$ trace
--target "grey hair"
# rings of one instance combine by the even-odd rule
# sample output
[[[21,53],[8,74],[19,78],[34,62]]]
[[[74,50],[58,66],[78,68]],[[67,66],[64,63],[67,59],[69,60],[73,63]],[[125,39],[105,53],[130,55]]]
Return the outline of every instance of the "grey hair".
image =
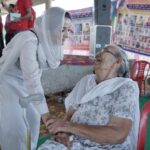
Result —
[[[122,60],[122,62],[120,66],[117,71],[118,75],[118,77],[123,77],[128,78],[129,76],[129,60],[127,55],[122,48],[116,45],[111,45],[118,51],[115,53],[115,57],[117,58],[121,58]]]

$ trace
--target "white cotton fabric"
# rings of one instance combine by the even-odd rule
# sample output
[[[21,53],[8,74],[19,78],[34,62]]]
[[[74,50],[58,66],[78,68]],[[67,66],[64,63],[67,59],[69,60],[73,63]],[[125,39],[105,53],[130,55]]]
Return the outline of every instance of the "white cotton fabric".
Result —
[[[35,34],[30,31],[26,31],[18,33],[11,41],[3,51],[4,52],[2,58],[0,58],[0,143],[2,150],[26,150],[26,127],[23,118],[23,111],[19,103],[19,98],[29,96],[33,94],[39,94],[43,95],[43,101],[30,104],[27,109],[27,116],[31,130],[31,142],[32,150],[36,148],[39,134],[40,122],[40,115],[48,112],[49,111],[47,106],[43,88],[42,87],[41,80],[42,70],[46,68],[55,68],[58,66],[61,59],[62,52],[61,45],[61,33],[58,37],[54,34],[59,31],[57,29],[63,26],[63,20],[65,12],[63,9],[57,8],[51,8],[46,11],[46,13],[41,17],[42,21],[42,27],[36,21],[36,26],[41,30],[41,34],[37,33],[38,39]],[[51,29],[54,31],[54,28],[51,27],[51,24],[56,27],[55,33],[49,34]],[[55,15],[53,14],[58,15],[57,19],[50,17]],[[47,41],[42,41],[43,38],[47,39]],[[46,22],[45,24],[46,28],[44,28],[44,21]],[[35,32],[37,32],[37,28],[35,26]],[[43,46],[47,43],[44,42],[48,42],[47,46]],[[50,19],[52,21],[46,21]],[[52,55],[48,55],[49,52]],[[47,30],[47,35],[46,31],[43,30]],[[56,51],[56,54],[53,52]],[[50,26],[50,28],[47,27]]]
[[[72,142],[73,145],[69,149],[70,150],[107,150],[105,149],[112,150],[136,150],[139,122],[140,118],[139,103],[139,92],[138,88],[137,83],[131,80],[125,79],[126,82],[121,86],[112,92],[109,92],[109,94],[104,94],[99,97],[100,96],[92,96],[95,97],[95,98],[88,101],[84,103],[80,103],[82,98],[83,97],[91,91],[97,87],[97,85],[95,79],[95,75],[91,74],[93,75],[88,75],[81,79],[66,99],[72,107],[76,109],[74,113],[71,118],[72,122],[80,124],[93,125],[107,126],[108,122],[109,122],[110,116],[114,116],[124,118],[130,119],[132,122],[132,128],[129,133],[129,134],[122,144],[108,144],[98,143],[94,142],[89,139],[86,139],[79,136],[73,135]],[[47,140],[44,144],[40,146],[39,150],[46,150],[44,149],[51,150],[68,150],[68,148],[65,146],[57,142],[55,142],[51,140]],[[109,79],[113,82],[114,79]],[[99,90],[99,93],[104,91]]]
[[[78,96],[75,103],[77,104],[79,105],[80,104],[87,103],[87,102],[92,100],[96,98],[97,97],[103,97],[105,95],[112,93],[122,86],[124,84],[128,82],[133,82],[132,80],[128,78],[118,77],[106,80],[100,83],[95,86],[93,87],[95,88],[90,89],[91,85],[93,82],[93,77],[95,81],[95,76],[91,76],[89,76],[88,80],[84,80],[87,78],[83,78],[76,86],[74,90],[78,90]],[[68,109],[72,103],[74,103],[75,102],[69,101],[75,96],[72,91],[72,93],[66,98],[65,102],[65,106],[67,110],[69,110]],[[84,95],[82,94],[86,91],[90,91]],[[134,83],[134,86],[137,87],[137,85],[138,84]],[[85,83],[86,81],[86,85],[85,87]]]
[[[26,127],[24,123],[23,116],[23,110],[19,104],[19,100],[21,97],[25,97],[34,94],[42,94],[43,96],[43,101],[40,103],[36,103],[30,104],[27,108],[27,117],[30,125],[32,137],[32,149],[36,148],[37,143],[39,134],[40,122],[40,114],[46,113],[48,112],[48,108],[46,102],[46,101],[40,79],[41,79],[42,71],[39,67],[39,66],[38,62],[36,58],[37,54],[37,40],[35,36],[35,35],[29,31],[24,32],[20,33],[23,38],[28,38],[31,40],[27,42],[26,46],[21,47],[20,57],[18,61],[5,73],[2,80],[0,84],[0,120],[1,124],[0,125],[1,139],[0,143],[3,150],[14,150],[18,149],[25,150],[26,144],[25,140],[26,134]],[[17,40],[19,36],[16,36],[13,40]]]

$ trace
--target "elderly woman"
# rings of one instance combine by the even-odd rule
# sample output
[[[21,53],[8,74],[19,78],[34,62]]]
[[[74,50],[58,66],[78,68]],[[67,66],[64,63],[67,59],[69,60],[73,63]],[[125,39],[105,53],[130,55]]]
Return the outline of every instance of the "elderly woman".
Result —
[[[26,31],[18,33],[11,41],[4,50],[4,54],[0,60],[0,143],[2,150],[26,150],[26,126],[23,117],[23,110],[19,104],[19,99],[26,96],[30,97],[35,94],[40,94],[43,101],[30,104],[26,109],[27,117],[31,131],[31,150],[36,149],[39,134],[40,122],[40,116],[45,124],[49,115],[49,111],[46,102],[41,82],[41,77],[43,69],[53,68],[54,69],[58,67],[63,56],[63,51],[62,47],[65,40],[68,36],[68,33],[70,29],[71,21],[68,13],[66,13],[63,9],[56,7],[52,7],[47,10],[44,15],[43,15],[36,20],[34,29],[31,31]]]
[[[126,55],[122,49],[114,45],[110,45],[105,47],[101,52],[97,54],[94,66],[95,74],[88,75],[80,80],[70,94],[66,99],[65,103],[67,111],[66,115],[64,120],[49,120],[48,124],[49,130],[54,136],[55,141],[48,141],[39,148],[39,150],[44,150],[45,146],[49,150],[55,149],[56,150],[69,150],[67,149],[76,150],[136,150],[137,140],[138,135],[139,115],[139,101],[138,97],[139,93],[138,87],[136,83],[127,77],[129,71],[128,64],[128,60]]]

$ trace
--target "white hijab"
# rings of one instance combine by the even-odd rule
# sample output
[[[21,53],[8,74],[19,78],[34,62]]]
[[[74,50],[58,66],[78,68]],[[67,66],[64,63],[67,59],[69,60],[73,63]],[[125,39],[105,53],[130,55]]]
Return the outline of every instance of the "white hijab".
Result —
[[[62,9],[57,7],[53,7],[46,10],[46,12],[42,16],[36,19],[35,24],[34,30],[36,33],[38,37],[39,44],[37,46],[38,48],[37,53],[39,64],[41,68],[44,66],[52,68],[56,68],[59,66],[60,62],[63,57],[62,44],[62,35],[61,35],[64,22],[65,14],[65,10]],[[18,33],[11,41],[4,50],[3,49],[4,53],[3,55],[0,59],[0,77],[10,69],[17,61],[20,55],[20,53],[22,49],[22,47],[26,45],[28,41],[30,41],[33,37],[24,39],[22,37],[23,33]]]
[[[48,9],[44,15],[36,19],[34,29],[37,34],[37,35],[39,38],[39,43],[38,56],[40,63],[40,65],[45,67],[45,64],[49,65],[47,66],[52,68],[56,68],[59,66],[60,62],[63,58],[64,53],[63,55],[62,42],[62,34],[61,36],[62,31],[63,23],[64,25],[65,11],[62,9],[57,7],[53,7],[49,9]]]

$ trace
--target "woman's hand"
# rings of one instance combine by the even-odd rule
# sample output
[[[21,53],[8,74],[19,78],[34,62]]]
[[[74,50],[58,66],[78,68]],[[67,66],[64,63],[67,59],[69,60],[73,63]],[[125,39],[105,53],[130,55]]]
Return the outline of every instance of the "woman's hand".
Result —
[[[69,136],[69,134],[64,132],[68,132],[67,128],[68,128],[70,123],[68,121],[55,119],[49,119],[48,121],[47,119],[46,125],[49,132],[53,135],[53,139],[58,142],[63,144],[68,147],[68,148],[72,146],[72,141],[70,141]]]
[[[51,119],[48,121],[50,122],[47,127],[49,131],[51,134],[55,134],[59,132],[62,132],[69,133],[70,122],[63,120],[55,120],[55,121]]]
[[[44,113],[46,114],[42,114],[41,119],[42,117],[42,120],[44,123],[46,127],[47,128],[49,128],[47,127],[56,121],[57,120],[49,116],[51,115],[48,113]]]

